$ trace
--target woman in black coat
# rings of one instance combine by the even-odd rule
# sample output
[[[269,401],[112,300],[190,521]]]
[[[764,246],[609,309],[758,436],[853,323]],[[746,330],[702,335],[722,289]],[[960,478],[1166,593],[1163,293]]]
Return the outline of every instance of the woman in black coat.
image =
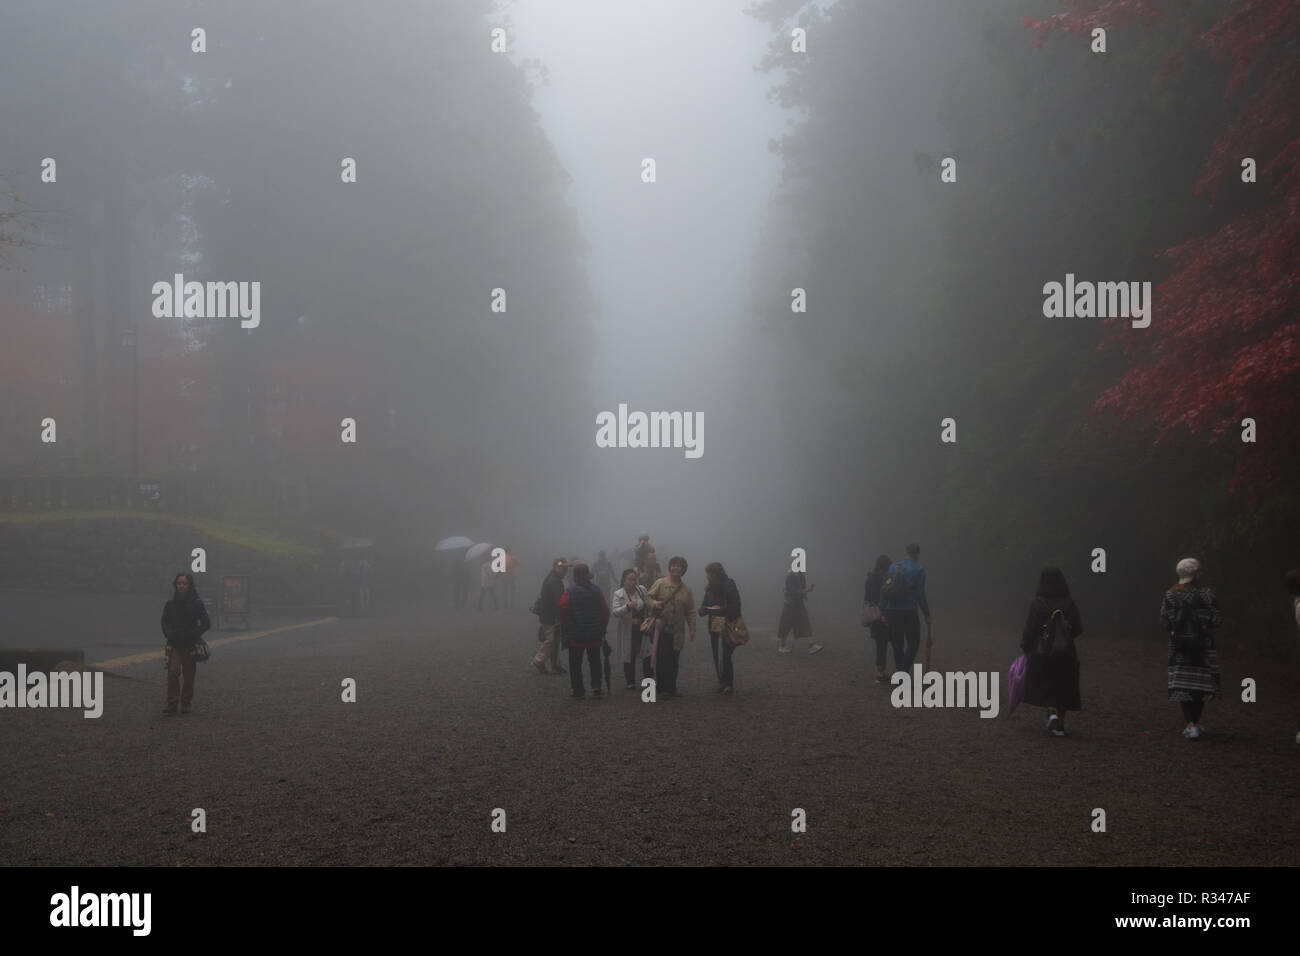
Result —
[[[891,632],[888,621],[881,612],[880,618],[868,626],[869,634],[876,644],[876,684],[884,684],[889,681],[885,670],[887,650],[887,644],[892,644],[894,652],[895,670],[901,669],[904,656],[904,636],[901,632],[895,637]],[[886,555],[879,555],[865,582],[864,602],[877,608],[882,606],[882,587],[892,560]]]
[[[735,648],[726,635],[725,625],[741,616],[741,601],[735,581],[728,577],[723,566],[716,561],[705,567],[707,586],[702,603],[698,610],[698,616],[709,618],[709,627],[715,670],[718,680],[717,692],[726,695],[732,695],[734,687],[734,672],[732,658]]]
[[[1030,605],[1021,645],[1028,659],[1023,702],[1048,708],[1047,730],[1054,736],[1065,736],[1065,713],[1070,710],[1081,710],[1079,682],[1079,664],[1074,641],[1082,633],[1081,618],[1077,607],[1071,598],[1065,578],[1058,567],[1043,568],[1036,594]],[[1060,621],[1054,620],[1060,611]]]
[[[167,647],[167,694],[164,716],[176,715],[178,704],[182,713],[189,713],[192,706],[196,665],[193,653],[195,646],[211,625],[205,607],[197,594],[192,576],[188,573],[179,573],[173,580],[173,596],[164,607],[161,624]],[[183,692],[180,684],[183,677]]]

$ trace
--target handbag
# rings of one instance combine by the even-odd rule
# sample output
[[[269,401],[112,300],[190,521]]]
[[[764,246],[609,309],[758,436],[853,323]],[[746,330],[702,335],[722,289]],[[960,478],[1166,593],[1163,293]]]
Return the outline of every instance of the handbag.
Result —
[[[190,652],[193,659],[196,663],[209,661],[211,654],[210,649],[205,641],[201,639],[197,639]]]
[[[1023,698],[1026,678],[1028,658],[1023,654],[1013,662],[1008,670],[1008,717],[1012,714]]]
[[[750,636],[746,623],[739,615],[736,619],[725,622],[725,633],[729,643],[735,646],[741,646],[749,642]]]
[[[656,622],[660,619],[662,611],[658,611],[651,614],[647,614],[641,624],[640,629],[643,634],[648,634],[652,633]],[[676,593],[680,590],[681,584],[662,602],[666,605],[672,601]]]
[[[872,624],[880,621],[883,616],[881,610],[877,605],[864,601],[861,613],[861,622],[863,627],[868,627]]]

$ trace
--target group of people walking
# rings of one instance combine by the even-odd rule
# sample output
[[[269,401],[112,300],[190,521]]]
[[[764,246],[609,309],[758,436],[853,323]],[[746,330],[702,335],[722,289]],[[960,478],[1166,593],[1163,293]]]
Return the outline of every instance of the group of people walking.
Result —
[[[558,655],[562,646],[569,650],[569,673],[573,698],[587,696],[582,667],[586,660],[593,697],[601,697],[612,681],[612,667],[602,667],[602,659],[618,659],[626,690],[638,690],[637,667],[640,663],[642,679],[654,678],[657,697],[682,697],[678,684],[679,659],[686,642],[696,640],[697,618],[707,617],[719,694],[730,695],[734,689],[735,625],[742,613],[739,590],[720,563],[710,563],[705,570],[708,583],[702,603],[697,606],[692,589],[682,580],[689,567],[684,556],[671,557],[666,574],[660,575],[646,535],[638,543],[640,566],[624,569],[609,600],[591,567],[581,562],[571,566],[565,557],[555,558],[534,607],[540,621],[539,638],[541,644],[531,663],[540,674],[564,674]],[[606,637],[611,616],[617,622],[612,646]]]

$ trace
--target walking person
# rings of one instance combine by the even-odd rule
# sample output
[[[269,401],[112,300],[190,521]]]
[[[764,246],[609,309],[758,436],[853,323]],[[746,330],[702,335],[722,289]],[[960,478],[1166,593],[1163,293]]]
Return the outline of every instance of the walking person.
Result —
[[[910,674],[920,645],[920,625],[917,608],[923,613],[928,627],[932,621],[926,590],[926,570],[919,562],[920,547],[914,543],[906,546],[906,557],[889,568],[882,591],[883,609],[892,635],[901,635],[905,641],[904,660],[901,670]]]
[[[882,609],[882,598],[881,593],[887,572],[893,561],[886,555],[879,555],[874,566],[867,577],[864,588],[864,608],[875,608],[875,620],[868,624],[868,631],[876,646],[875,662],[876,666],[875,684],[885,684],[890,681],[886,672],[887,648],[892,645],[894,657],[895,672],[905,671],[904,660],[903,634],[892,631]]]
[[[610,609],[601,590],[593,582],[590,568],[583,562],[572,567],[574,585],[566,590],[559,601],[556,613],[563,629],[565,646],[569,649],[570,673],[573,698],[585,697],[583,682],[582,663],[585,652],[591,674],[592,694],[597,698],[602,696],[602,669],[601,652],[610,615]]]
[[[691,589],[684,584],[683,578],[688,566],[685,557],[675,556],[669,560],[668,576],[657,579],[647,591],[651,610],[663,619],[663,627],[657,645],[654,667],[657,696],[682,697],[677,686],[679,657],[688,631],[690,642],[695,640],[695,605]]]
[[[732,657],[736,647],[727,636],[726,624],[741,617],[741,602],[736,583],[728,577],[722,564],[714,561],[705,567],[707,583],[702,604],[698,612],[700,616],[708,616],[708,624],[715,670],[718,680],[717,692],[730,696],[734,691],[734,673]]]
[[[643,533],[638,536],[637,542],[634,552],[634,567],[640,573],[644,568],[647,556],[653,552],[653,547],[651,546],[648,533]]]
[[[1042,569],[1035,596],[1031,601],[1020,645],[1027,658],[1023,703],[1048,708],[1046,729],[1054,736],[1065,736],[1065,717],[1067,710],[1081,711],[1078,657],[1074,642],[1082,633],[1080,612],[1069,594],[1068,585],[1062,571],[1054,566]]]
[[[483,611],[484,597],[490,595],[495,609],[500,609],[496,592],[496,585],[497,573],[492,570],[492,560],[482,562],[480,569],[480,593],[478,603],[478,611]]]
[[[614,582],[614,568],[607,558],[605,550],[599,550],[597,559],[593,564],[591,568],[594,581],[604,595],[610,595]]]
[[[659,564],[654,550],[649,550],[640,568],[638,578],[640,584],[648,589],[658,580],[664,577],[663,569]]]
[[[564,579],[568,566],[565,557],[557,557],[543,583],[536,606],[544,641],[531,662],[540,675],[547,673],[547,661],[552,674],[562,674],[566,671],[558,664],[559,637],[558,630],[558,604],[565,590]]]
[[[502,575],[503,591],[503,603],[506,608],[514,608],[519,560],[509,547],[505,547],[505,569]]]
[[[623,572],[620,588],[614,591],[612,613],[617,620],[616,643],[615,653],[622,662],[627,691],[636,689],[636,662],[641,653],[643,638],[640,627],[648,608],[647,591],[637,581],[636,569],[628,569]],[[648,641],[643,660],[643,678],[652,676]]]
[[[167,685],[164,715],[171,716],[177,713],[188,714],[192,708],[196,667],[194,656],[195,646],[211,626],[206,609],[197,593],[192,575],[188,573],[178,573],[173,580],[173,597],[165,603],[161,618],[161,626],[166,642]]]
[[[1185,558],[1177,564],[1178,583],[1165,593],[1161,608],[1161,623],[1169,635],[1167,682],[1169,700],[1180,704],[1185,722],[1183,736],[1190,740],[1197,740],[1208,734],[1200,722],[1205,702],[1221,695],[1221,678],[1214,632],[1222,621],[1214,592],[1203,584],[1201,566],[1195,558]]]
[[[805,603],[806,597],[816,586],[808,583],[806,573],[791,571],[786,575],[783,593],[783,607],[778,627],[779,653],[790,653],[791,649],[786,642],[787,635],[793,630],[796,639],[807,639],[809,643],[809,654],[815,654],[824,648],[813,639],[811,626]]]

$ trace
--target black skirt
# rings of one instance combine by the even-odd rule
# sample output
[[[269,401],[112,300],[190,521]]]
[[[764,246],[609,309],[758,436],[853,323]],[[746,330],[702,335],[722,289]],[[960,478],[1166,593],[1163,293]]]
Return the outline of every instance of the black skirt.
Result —
[[[1071,710],[1081,710],[1079,663],[1075,649],[1071,642],[1066,648],[1051,655],[1029,654],[1023,703],[1034,706],[1055,707],[1062,711]]]

